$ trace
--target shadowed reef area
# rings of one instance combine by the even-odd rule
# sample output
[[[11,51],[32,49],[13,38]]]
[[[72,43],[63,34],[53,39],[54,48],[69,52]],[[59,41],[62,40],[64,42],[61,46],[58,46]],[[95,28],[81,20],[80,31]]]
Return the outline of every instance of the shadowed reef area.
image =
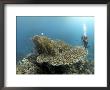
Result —
[[[37,52],[31,53],[18,62],[16,66],[16,73],[19,74],[94,74],[94,60],[91,61],[87,59],[88,52],[87,48],[86,50],[83,46],[72,46],[68,44],[63,41],[59,40],[54,40],[43,35],[35,35],[37,36],[33,36],[32,40],[35,45],[34,49]]]

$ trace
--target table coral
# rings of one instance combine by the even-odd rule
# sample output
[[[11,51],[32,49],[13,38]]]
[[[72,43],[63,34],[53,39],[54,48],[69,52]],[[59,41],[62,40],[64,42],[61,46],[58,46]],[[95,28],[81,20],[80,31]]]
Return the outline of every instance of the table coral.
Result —
[[[87,60],[88,50],[86,49],[82,46],[72,46],[68,44],[63,41],[59,40],[54,40],[43,35],[37,35],[33,37],[32,40],[35,45],[35,49],[38,53],[38,54],[33,56],[33,55],[26,58],[26,60],[24,59],[19,62],[22,62],[18,65],[17,66],[17,73],[26,73],[31,74],[29,73],[44,74],[75,74],[93,74],[94,72],[94,63],[92,63]],[[27,66],[29,67],[26,67]]]

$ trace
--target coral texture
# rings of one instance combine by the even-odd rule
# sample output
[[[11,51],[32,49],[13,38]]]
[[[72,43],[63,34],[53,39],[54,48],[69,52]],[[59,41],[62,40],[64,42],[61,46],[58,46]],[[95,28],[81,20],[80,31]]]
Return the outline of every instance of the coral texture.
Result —
[[[39,35],[37,35],[32,38],[33,42],[35,45],[35,49],[37,53],[38,54],[32,54],[29,56],[20,61],[17,66],[17,74],[26,74],[24,73],[33,74],[93,74],[94,72],[94,62],[89,62],[91,61],[87,60],[88,50],[86,49],[82,46],[72,46],[68,44],[63,41],[59,40],[51,40],[53,39],[46,37],[48,36]]]

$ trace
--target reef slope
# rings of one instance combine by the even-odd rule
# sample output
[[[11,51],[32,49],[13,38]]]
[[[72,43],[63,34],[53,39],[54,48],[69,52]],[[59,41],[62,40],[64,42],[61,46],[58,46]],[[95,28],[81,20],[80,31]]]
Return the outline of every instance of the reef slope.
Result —
[[[68,44],[63,41],[59,40],[54,40],[45,36],[41,35],[37,35],[33,37],[32,40],[35,45],[35,51],[38,53],[34,54],[29,54],[31,55],[22,59],[24,60],[19,61],[19,63],[17,65],[17,74],[93,74],[94,72],[94,62],[89,62],[91,61],[87,60],[88,50],[86,49],[82,46],[72,46]]]

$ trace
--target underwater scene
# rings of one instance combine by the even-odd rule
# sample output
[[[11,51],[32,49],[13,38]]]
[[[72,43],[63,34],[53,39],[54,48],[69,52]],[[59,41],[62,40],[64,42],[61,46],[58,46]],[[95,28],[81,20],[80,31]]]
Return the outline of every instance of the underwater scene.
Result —
[[[94,74],[94,27],[94,17],[90,16],[16,16],[16,74],[20,75],[23,74],[71,74],[87,74],[89,75]]]

